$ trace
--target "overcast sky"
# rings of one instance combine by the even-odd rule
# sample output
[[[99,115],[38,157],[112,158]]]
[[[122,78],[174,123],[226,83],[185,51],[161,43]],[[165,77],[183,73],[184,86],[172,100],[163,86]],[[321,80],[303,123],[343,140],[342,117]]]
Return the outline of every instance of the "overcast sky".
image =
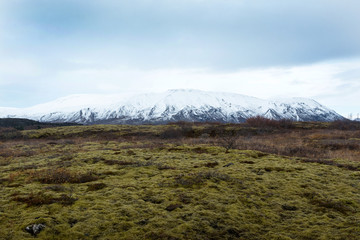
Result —
[[[233,92],[262,98],[283,97],[310,97],[346,116],[351,113],[356,116],[360,109],[360,12],[360,0],[352,0],[181,0],[0,0],[0,107],[26,107],[71,94],[86,93],[159,92],[177,88],[190,88],[204,90]]]

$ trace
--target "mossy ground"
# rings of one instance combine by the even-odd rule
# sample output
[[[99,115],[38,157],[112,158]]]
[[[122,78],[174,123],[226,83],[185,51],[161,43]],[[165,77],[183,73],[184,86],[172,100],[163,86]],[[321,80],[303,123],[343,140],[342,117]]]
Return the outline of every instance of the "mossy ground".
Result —
[[[66,127],[25,131],[26,140],[4,141],[0,144],[0,239],[213,239],[360,239],[360,162],[346,159],[331,159],[331,163],[319,161],[309,161],[305,158],[281,156],[252,150],[226,149],[205,140],[201,142],[196,138],[174,142],[166,139],[155,140],[150,137],[135,138],[128,133],[141,132],[145,137],[149,132],[156,135],[169,126],[73,126]],[[25,231],[25,227],[35,223],[43,223],[47,227],[35,237]],[[112,134],[111,140],[104,140],[105,133]],[[338,164],[350,165],[354,168],[345,168]],[[57,174],[58,179],[45,173]]]

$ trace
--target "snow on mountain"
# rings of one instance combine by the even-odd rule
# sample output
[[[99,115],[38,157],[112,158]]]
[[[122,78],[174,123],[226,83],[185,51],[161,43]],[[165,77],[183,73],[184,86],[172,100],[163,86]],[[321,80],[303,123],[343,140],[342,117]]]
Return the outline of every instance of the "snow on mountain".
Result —
[[[21,114],[20,112],[21,110],[16,108],[0,107],[0,115],[1,119],[3,117],[7,117],[12,118],[10,117],[15,117],[20,114]]]
[[[171,121],[198,121],[243,122],[249,117],[258,116],[263,116],[272,119],[290,119],[298,121],[331,121],[344,118],[342,116],[311,99],[298,98],[265,100],[253,97],[231,93],[208,92],[197,90],[179,89],[177,90],[172,90],[162,93],[158,93],[135,95],[73,95],[66,97],[60,98],[54,101],[27,108],[20,109],[12,108],[0,108],[0,118],[9,117],[26,118],[44,122],[73,122],[86,124],[99,123],[126,123],[130,124],[151,123],[163,123]]]

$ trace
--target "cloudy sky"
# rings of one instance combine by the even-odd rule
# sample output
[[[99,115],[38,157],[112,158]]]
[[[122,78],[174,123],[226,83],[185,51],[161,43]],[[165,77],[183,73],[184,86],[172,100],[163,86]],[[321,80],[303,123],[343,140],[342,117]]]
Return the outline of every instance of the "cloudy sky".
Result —
[[[350,113],[356,114],[360,112],[360,27],[360,1],[355,0],[197,0],[10,0],[0,0],[0,107],[26,107],[71,94],[86,93],[160,92],[176,88],[189,88],[213,91],[233,92],[262,98],[285,97],[310,97],[346,116]]]

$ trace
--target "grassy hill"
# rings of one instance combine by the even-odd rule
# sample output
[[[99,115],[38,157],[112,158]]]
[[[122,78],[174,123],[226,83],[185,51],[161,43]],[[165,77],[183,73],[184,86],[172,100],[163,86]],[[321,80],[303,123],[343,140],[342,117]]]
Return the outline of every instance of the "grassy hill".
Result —
[[[14,128],[18,130],[31,129],[38,129],[48,127],[53,127],[66,126],[77,125],[79,124],[69,123],[50,123],[40,122],[32,120],[19,118],[0,118],[0,128]]]
[[[20,131],[18,138],[3,138],[0,144],[0,236],[4,239],[230,239],[358,239],[360,232],[360,131],[356,129],[347,130],[344,124],[318,123],[272,123],[247,125],[199,124],[180,123],[160,126],[118,126],[112,125],[72,126]],[[27,226],[41,223],[46,227],[35,236],[24,230]]]

